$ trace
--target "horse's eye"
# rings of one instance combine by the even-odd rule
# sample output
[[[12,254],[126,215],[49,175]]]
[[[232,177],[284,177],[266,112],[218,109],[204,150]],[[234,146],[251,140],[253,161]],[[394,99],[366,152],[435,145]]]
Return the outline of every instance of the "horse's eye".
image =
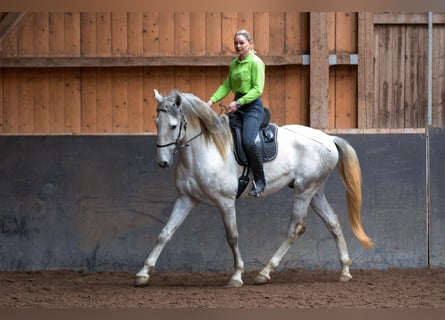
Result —
[[[176,125],[172,125],[171,128],[173,130],[174,130],[178,127]]]

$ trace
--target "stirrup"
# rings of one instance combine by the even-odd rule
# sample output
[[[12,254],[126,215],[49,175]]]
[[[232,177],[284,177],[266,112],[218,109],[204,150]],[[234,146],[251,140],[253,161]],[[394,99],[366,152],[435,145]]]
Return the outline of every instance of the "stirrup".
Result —
[[[253,179],[253,186],[251,190],[252,191],[249,191],[248,195],[251,196],[259,197],[261,192],[262,194],[264,191],[265,185],[261,186],[258,188],[256,183]]]

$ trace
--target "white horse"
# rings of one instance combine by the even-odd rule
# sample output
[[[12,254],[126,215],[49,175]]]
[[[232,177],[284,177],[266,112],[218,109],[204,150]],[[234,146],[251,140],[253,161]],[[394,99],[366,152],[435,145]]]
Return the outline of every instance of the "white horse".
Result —
[[[225,227],[227,239],[233,254],[235,271],[228,284],[229,288],[243,286],[242,276],[244,264],[238,245],[238,235],[235,204],[239,177],[244,169],[237,162],[233,152],[233,143],[227,115],[218,115],[203,101],[192,94],[175,91],[164,97],[155,88],[154,93],[158,104],[156,122],[158,136],[157,141],[157,161],[162,168],[172,166],[174,154],[178,152],[174,176],[176,188],[178,194],[170,218],[158,236],[156,245],[148,256],[143,267],[136,275],[135,286],[143,286],[148,283],[149,275],[164,247],[192,209],[199,203],[205,203],[216,207],[220,210]],[[293,188],[293,207],[287,237],[264,268],[260,271],[255,280],[255,284],[264,284],[270,280],[270,273],[277,268],[281,260],[292,245],[305,230],[305,222],[309,205],[324,222],[335,240],[339,258],[342,267],[340,281],[348,281],[352,279],[349,269],[351,263],[342,229],[337,216],[329,204],[324,193],[324,185],[331,172],[337,167],[346,188],[349,218],[353,233],[365,248],[370,248],[374,245],[362,228],[360,216],[361,202],[361,173],[356,151],[342,138],[328,135],[318,130],[298,125],[280,126],[277,134],[279,150],[276,158],[264,164],[266,187],[263,196],[276,192],[285,187]],[[240,198],[246,198],[251,187],[250,183]]]

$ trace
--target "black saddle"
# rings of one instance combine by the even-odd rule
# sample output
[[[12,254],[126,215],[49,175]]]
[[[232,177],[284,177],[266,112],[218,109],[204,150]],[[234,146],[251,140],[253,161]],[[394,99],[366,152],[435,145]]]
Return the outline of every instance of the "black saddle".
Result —
[[[278,149],[277,142],[277,132],[278,128],[277,125],[269,123],[270,121],[270,111],[264,107],[264,117],[258,133],[255,140],[258,152],[262,155],[263,162],[267,162],[276,158]],[[231,113],[229,114],[231,132],[233,137],[235,158],[240,165],[245,166],[242,174],[239,178],[239,183],[238,187],[237,198],[240,196],[247,186],[249,182],[249,170],[247,157],[242,144],[242,123],[241,116],[236,113]]]
[[[264,117],[258,133],[255,140],[258,152],[263,156],[263,162],[267,162],[276,158],[277,152],[277,139],[276,139],[278,127],[274,124],[269,123],[270,119],[270,111],[264,107]],[[248,166],[248,162],[246,154],[242,145],[242,123],[241,116],[236,113],[230,113],[229,116],[234,145],[234,151],[237,162],[243,166]]]

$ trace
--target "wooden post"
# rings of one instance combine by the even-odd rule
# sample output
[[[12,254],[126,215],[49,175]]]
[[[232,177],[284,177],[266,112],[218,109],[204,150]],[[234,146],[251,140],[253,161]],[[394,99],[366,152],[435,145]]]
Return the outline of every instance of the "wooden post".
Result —
[[[317,12],[313,13],[310,13],[310,126],[316,128],[329,128],[329,99],[328,101],[329,87],[328,32],[327,28],[328,24],[328,14],[324,12]]]
[[[363,13],[359,13],[358,34],[358,56],[359,54],[358,69],[358,128],[372,128],[374,116],[373,113],[374,93],[373,86],[374,81],[373,68],[373,49],[374,45],[373,24],[373,12],[365,12]]]

